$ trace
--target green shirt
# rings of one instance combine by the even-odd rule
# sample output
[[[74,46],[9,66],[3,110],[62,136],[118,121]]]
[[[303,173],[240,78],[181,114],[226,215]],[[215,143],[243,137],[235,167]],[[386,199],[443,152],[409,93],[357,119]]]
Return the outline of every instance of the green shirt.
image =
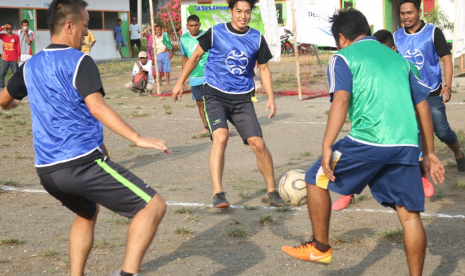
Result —
[[[204,31],[201,31],[199,35],[195,37],[191,36],[189,31],[181,37],[181,49],[183,56],[189,58],[195,51],[199,42],[197,39],[205,33]],[[206,52],[201,58],[198,64],[189,76],[190,78],[190,86],[196,86],[204,84],[204,77],[205,65],[208,58],[208,52]]]

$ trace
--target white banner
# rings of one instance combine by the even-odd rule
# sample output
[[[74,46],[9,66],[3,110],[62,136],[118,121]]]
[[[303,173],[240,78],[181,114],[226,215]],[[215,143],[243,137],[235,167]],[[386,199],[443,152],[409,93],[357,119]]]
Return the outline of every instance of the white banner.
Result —
[[[465,54],[465,0],[455,0],[456,2],[454,29],[453,52],[453,59],[457,58],[464,54]]]
[[[295,12],[295,17],[297,37],[298,42],[325,46],[336,47],[335,41],[331,32],[331,24],[329,20],[333,15],[335,11],[334,6],[330,5],[311,5],[300,0],[294,0]]]
[[[259,8],[260,6],[262,20],[264,24],[265,30],[265,34],[264,36],[267,43],[273,56],[274,57],[270,60],[278,62],[280,61],[281,49],[279,30],[278,23],[276,15],[276,8],[274,0],[261,0],[259,3]]]

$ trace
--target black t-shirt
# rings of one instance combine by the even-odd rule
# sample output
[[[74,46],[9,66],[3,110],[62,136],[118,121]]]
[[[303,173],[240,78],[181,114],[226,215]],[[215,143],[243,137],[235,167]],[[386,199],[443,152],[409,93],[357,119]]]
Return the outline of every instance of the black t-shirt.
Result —
[[[203,94],[206,95],[214,95],[225,99],[244,100],[250,99],[250,93],[242,94],[227,94],[220,91],[212,87],[207,84],[204,85]],[[265,64],[273,57],[267,43],[265,39],[262,34],[259,49],[257,53],[257,64]],[[212,47],[212,32],[210,27],[205,33],[205,34],[197,38],[202,49],[206,52]],[[226,23],[228,30],[236,34],[244,34],[248,32],[240,32],[233,28],[231,23]]]
[[[100,92],[103,96],[105,95],[99,72],[97,67],[93,59],[89,56],[85,56],[82,60],[79,66],[78,71],[76,75],[76,87],[81,97],[84,99],[89,95],[96,92]],[[27,90],[23,75],[24,63],[11,78],[7,86],[8,91],[11,96],[12,97],[20,100],[27,96]],[[50,44],[47,49],[67,48],[70,46],[54,44]]]
[[[99,72],[94,60],[89,56],[85,56],[82,60],[78,68],[75,81],[77,89],[81,97],[84,99],[89,95],[99,91],[103,96],[105,95]],[[41,175],[65,168],[87,163],[103,157],[103,154],[97,150],[89,154],[77,159],[55,165],[44,167],[36,168],[38,174]],[[11,78],[7,86],[9,94],[15,99],[21,100],[28,95],[26,86],[23,77],[24,65],[22,65]],[[52,44],[47,47],[47,49],[67,48],[70,46],[62,45]]]
[[[434,30],[434,42],[434,46],[437,53],[440,58],[451,54],[450,48],[441,29],[440,30],[437,26]],[[430,96],[439,96],[440,93],[442,89],[442,85],[440,85],[436,90],[430,93]],[[415,33],[417,33],[421,31],[426,25],[426,24],[423,20],[421,26],[417,29]]]

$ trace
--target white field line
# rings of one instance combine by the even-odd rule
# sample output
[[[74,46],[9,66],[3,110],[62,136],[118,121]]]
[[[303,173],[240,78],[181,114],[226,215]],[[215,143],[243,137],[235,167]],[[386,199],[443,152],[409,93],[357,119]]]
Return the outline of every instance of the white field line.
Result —
[[[353,212],[376,213],[383,213],[394,214],[397,213],[393,210],[385,209],[387,210],[373,209],[345,209],[340,212]],[[170,201],[166,201],[168,206],[175,206],[198,207],[209,207],[212,205],[200,203],[175,202]],[[44,190],[28,189],[21,189],[9,186],[2,186],[0,188],[6,191],[20,192],[29,193],[48,193]],[[433,214],[421,213],[421,216],[427,217],[446,218],[451,219],[455,218],[464,219],[465,215],[457,215],[437,214]],[[292,210],[304,211],[308,210],[306,208],[298,207],[292,207]],[[276,207],[266,206],[261,206],[262,209],[276,209]],[[243,207],[236,205],[231,205],[230,208],[238,209]]]

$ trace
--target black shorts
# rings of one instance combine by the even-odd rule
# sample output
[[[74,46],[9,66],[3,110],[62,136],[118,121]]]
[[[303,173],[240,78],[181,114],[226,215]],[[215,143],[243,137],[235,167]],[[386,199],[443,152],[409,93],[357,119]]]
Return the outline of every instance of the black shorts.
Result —
[[[96,213],[96,203],[100,204],[116,213],[129,218],[133,218],[138,211],[145,207],[155,195],[156,191],[128,170],[109,160],[98,159],[92,162],[66,168],[45,174],[39,175],[40,180],[47,192],[60,201],[65,206],[78,215],[84,218],[90,218]]]
[[[140,51],[141,45],[141,41],[140,39],[136,39],[132,40],[131,38],[130,43],[130,44],[132,48],[135,44],[137,46]]]
[[[225,99],[211,95],[206,95],[203,97],[204,101],[204,107],[206,120],[211,134],[217,129],[222,128],[228,129],[227,120],[229,120],[236,128],[244,143],[247,144],[247,139],[251,137],[263,137],[262,131],[255,112],[254,106],[250,99],[237,101]]]

